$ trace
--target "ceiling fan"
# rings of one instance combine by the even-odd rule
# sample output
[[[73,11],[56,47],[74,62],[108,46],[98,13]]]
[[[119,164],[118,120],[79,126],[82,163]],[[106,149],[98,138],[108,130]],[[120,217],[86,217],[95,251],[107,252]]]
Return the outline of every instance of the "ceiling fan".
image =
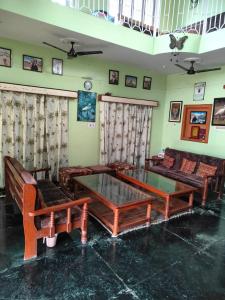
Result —
[[[71,43],[71,49],[68,51],[65,50],[51,44],[46,42],[44,42],[42,43],[58,50],[63,52],[66,53],[68,58],[75,58],[79,56],[90,55],[97,54],[101,54],[104,52],[102,51],[79,51],[77,52],[74,48],[74,46],[75,42],[73,41],[69,42]]]
[[[208,69],[196,70],[195,71],[194,65],[196,62],[196,60],[192,59],[193,60],[189,59],[191,60],[185,60],[191,63],[189,64],[191,64],[189,69],[179,64],[176,64],[174,65],[186,71],[186,74],[191,75],[193,75],[197,73],[201,73],[205,72],[214,71],[221,70],[221,68],[220,67]]]

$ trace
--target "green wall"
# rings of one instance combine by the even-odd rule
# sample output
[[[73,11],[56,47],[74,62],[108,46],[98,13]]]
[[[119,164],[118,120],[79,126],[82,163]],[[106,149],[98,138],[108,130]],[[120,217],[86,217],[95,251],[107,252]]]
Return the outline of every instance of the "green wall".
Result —
[[[162,146],[163,148],[168,147],[200,153],[212,155],[225,158],[225,129],[216,129],[216,126],[210,126],[209,139],[208,144],[180,140],[181,128],[181,123],[168,122],[170,101],[183,101],[183,104],[212,104],[214,99],[220,97],[225,97],[225,90],[223,89],[225,74],[225,67],[223,67],[221,71],[218,71],[200,74],[190,75],[171,75],[167,77],[167,88],[164,114]],[[206,82],[205,100],[201,101],[193,101],[194,83],[197,82]]]
[[[153,110],[153,121],[152,132],[151,153],[159,152],[161,145],[162,119],[164,107],[163,102],[165,97],[166,77],[158,74],[150,70],[142,70],[134,67],[102,60],[92,57],[82,57],[71,60],[66,59],[63,53],[56,50],[45,47],[40,47],[10,40],[0,39],[0,47],[4,47],[12,49],[12,68],[0,67],[0,81],[22,84],[71,90],[83,90],[83,84],[85,80],[81,77],[93,77],[93,87],[92,91],[102,94],[107,92],[111,92],[113,96],[131,97],[136,98],[154,100],[160,101],[160,107]],[[69,100],[69,161],[71,165],[86,165],[98,163],[99,159],[99,106],[97,102],[96,128],[89,128],[86,122],[76,122],[77,104],[77,100]],[[44,62],[43,73],[39,73],[28,71],[22,69],[22,55],[25,54],[42,57]],[[52,75],[51,66],[51,61],[52,57],[64,59],[64,76]],[[120,81],[118,86],[108,85],[108,73],[109,69],[115,69],[120,71]],[[126,74],[133,75],[138,77],[138,85],[136,89],[130,88],[124,86],[124,78]],[[143,76],[153,76],[152,87],[150,91],[142,89],[142,84]]]

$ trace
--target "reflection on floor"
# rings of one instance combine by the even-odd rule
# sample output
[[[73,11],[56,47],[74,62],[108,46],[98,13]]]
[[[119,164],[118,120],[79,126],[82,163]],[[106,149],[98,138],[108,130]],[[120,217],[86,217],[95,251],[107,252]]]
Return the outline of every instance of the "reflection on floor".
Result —
[[[97,223],[90,218],[89,223],[89,242],[87,246],[81,246],[79,232],[75,231],[70,235],[63,234],[59,237],[57,245],[54,249],[48,249],[40,242],[38,249],[40,254],[37,259],[27,262],[23,262],[23,233],[20,216],[17,209],[10,203],[6,203],[5,198],[0,198],[0,299],[77,299],[124,299],[206,299],[225,300],[225,200],[214,200],[215,196],[211,196],[212,200],[207,205],[206,210],[199,207],[194,209],[194,213],[148,228],[129,233],[116,239],[112,239],[106,231]]]

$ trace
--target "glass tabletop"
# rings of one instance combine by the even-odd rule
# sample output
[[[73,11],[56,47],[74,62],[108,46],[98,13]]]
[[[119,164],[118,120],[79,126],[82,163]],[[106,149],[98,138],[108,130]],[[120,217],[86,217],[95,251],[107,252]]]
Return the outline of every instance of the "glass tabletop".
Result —
[[[153,172],[147,171],[143,169],[139,169],[135,170],[127,170],[123,172],[122,173],[148,185],[153,187],[168,194],[170,194],[176,192],[180,192],[186,190],[190,190],[193,188],[192,187],[188,185],[183,183],[163,176]]]
[[[110,175],[103,173],[104,174],[99,174],[83,176],[76,177],[72,178],[86,187],[90,190],[99,194],[112,203],[117,207],[126,205],[130,203],[137,202],[150,199],[152,197],[147,194],[121,181]]]

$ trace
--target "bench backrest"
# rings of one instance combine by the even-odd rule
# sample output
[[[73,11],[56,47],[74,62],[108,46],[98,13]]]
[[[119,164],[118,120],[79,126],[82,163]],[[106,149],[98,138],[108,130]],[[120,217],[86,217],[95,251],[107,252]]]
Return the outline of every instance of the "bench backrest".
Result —
[[[211,156],[202,154],[193,153],[170,148],[166,148],[165,150],[165,154],[174,158],[175,158],[175,163],[174,168],[178,170],[180,169],[182,163],[182,159],[185,158],[189,160],[195,161],[197,162],[196,169],[198,168],[200,162],[202,162],[206,164],[212,165],[217,167],[216,175],[220,175],[223,176],[225,171],[224,168],[224,164],[225,160],[224,159]]]
[[[4,161],[5,159],[5,185],[6,191],[17,203],[22,213],[34,210],[35,208],[36,194],[36,181],[30,173],[24,169],[22,165],[14,158],[5,155]]]

